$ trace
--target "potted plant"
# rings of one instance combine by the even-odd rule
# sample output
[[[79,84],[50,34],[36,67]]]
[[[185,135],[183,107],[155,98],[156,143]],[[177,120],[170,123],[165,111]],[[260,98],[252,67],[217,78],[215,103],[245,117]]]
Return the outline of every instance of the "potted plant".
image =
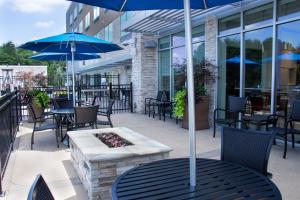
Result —
[[[195,126],[196,130],[207,129],[209,128],[209,122],[208,118],[209,112],[209,104],[210,98],[207,89],[205,85],[215,80],[215,75],[214,77],[213,70],[217,67],[209,61],[205,59],[202,62],[195,66],[194,71],[194,77],[195,99]],[[182,127],[188,129],[188,115],[187,94],[187,90],[184,88],[175,93],[175,104],[173,112],[176,118],[182,119]]]
[[[28,92],[29,102],[32,106],[35,112],[36,116],[36,117],[40,117],[43,113],[45,108],[48,108],[50,100],[49,97],[46,92],[34,89]],[[29,111],[29,117],[28,122],[33,122],[33,117]]]

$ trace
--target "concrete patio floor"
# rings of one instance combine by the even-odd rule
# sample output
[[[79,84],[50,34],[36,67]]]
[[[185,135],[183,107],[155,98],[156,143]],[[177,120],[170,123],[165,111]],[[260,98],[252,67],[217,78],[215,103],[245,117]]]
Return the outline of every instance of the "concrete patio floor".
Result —
[[[70,152],[62,143],[60,149],[56,148],[56,143],[53,131],[48,131],[37,133],[35,137],[35,141],[34,150],[30,150],[30,141],[32,125],[25,122],[21,126],[15,144],[15,149],[12,153],[8,164],[3,183],[4,190],[6,191],[6,195],[0,199],[17,200],[27,199],[29,189],[37,174],[42,173],[56,199],[60,200],[62,199],[66,200],[77,199],[83,200],[87,199],[87,195],[70,161]],[[182,128],[172,120],[168,120],[165,122],[139,114],[122,113],[120,114],[114,114],[112,118],[114,126],[124,126],[169,146],[174,149],[171,153],[171,157],[188,157],[188,132]],[[282,158],[283,146],[280,144],[273,146],[270,158],[268,171],[273,174],[273,180],[280,190],[284,200],[300,200],[300,161],[299,157],[300,153],[300,149],[296,149],[288,148],[287,160]],[[218,133],[216,138],[212,138],[212,130],[206,130],[202,131],[197,131],[197,157],[219,159],[220,155],[220,134]]]

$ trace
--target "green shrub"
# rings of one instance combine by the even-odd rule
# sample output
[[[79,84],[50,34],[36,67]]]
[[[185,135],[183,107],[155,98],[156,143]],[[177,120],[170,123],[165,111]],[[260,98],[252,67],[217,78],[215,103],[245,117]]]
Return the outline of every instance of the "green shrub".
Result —
[[[36,96],[37,100],[36,104],[40,107],[43,108],[47,108],[49,105],[50,100],[48,95],[46,94],[48,93],[43,92],[39,92]]]
[[[186,95],[187,93],[185,89],[183,89],[176,92],[175,97],[175,102],[174,111],[173,109],[175,117],[179,118],[179,119],[183,118],[184,114],[185,108]]]

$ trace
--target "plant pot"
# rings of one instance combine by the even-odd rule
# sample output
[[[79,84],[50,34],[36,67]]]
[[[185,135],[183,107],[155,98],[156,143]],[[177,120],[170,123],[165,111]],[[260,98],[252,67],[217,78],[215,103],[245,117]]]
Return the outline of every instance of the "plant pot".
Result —
[[[37,101],[36,97],[33,97],[32,101],[30,102],[32,102],[32,106],[34,111],[36,115],[36,117],[40,117],[43,114],[44,108],[39,107],[35,102]],[[33,114],[31,113],[29,108],[28,107],[27,105],[28,118],[28,122],[31,123],[33,123],[34,122],[33,118]]]
[[[210,97],[208,96],[201,96],[202,100],[195,105],[195,129],[198,130],[209,129],[209,122],[208,118],[209,110],[209,105]],[[185,112],[182,121],[182,128],[188,129],[188,122],[189,124],[188,117],[188,106],[186,103]]]

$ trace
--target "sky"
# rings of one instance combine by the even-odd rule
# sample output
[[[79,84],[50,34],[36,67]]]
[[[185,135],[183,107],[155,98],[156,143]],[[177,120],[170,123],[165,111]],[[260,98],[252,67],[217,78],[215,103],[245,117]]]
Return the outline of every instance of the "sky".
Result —
[[[58,34],[65,32],[65,14],[70,2],[65,0],[0,0],[0,45],[6,42],[11,41],[18,45],[22,44],[28,41],[41,38]]]

